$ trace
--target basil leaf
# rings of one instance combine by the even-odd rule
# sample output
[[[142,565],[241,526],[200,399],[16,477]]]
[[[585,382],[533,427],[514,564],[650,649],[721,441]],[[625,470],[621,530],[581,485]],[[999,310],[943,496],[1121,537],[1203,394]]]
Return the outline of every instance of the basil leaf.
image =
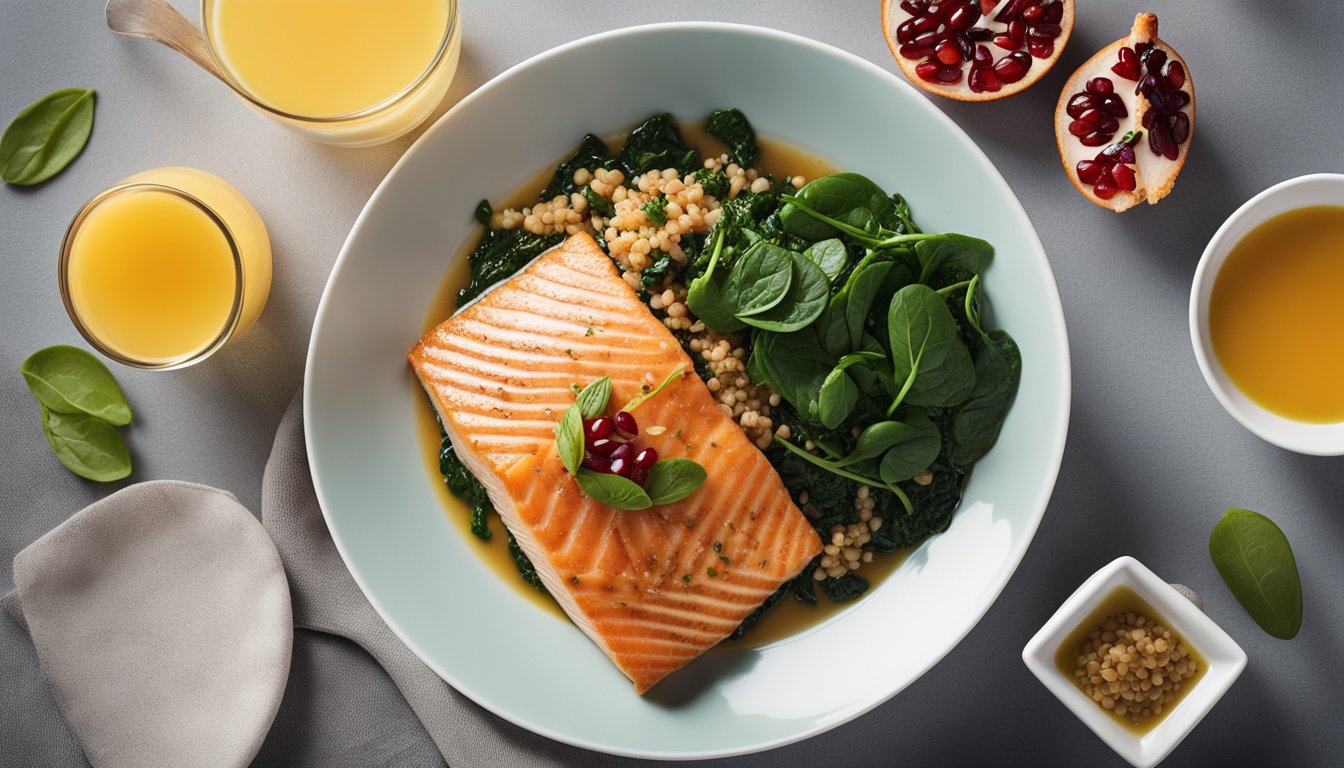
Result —
[[[57,459],[72,472],[81,477],[98,482],[110,482],[124,478],[131,473],[131,461],[125,442],[112,425],[82,413],[61,414],[42,406],[43,429],[46,439]]]
[[[1286,537],[1278,526],[1267,517],[1253,511],[1233,508],[1228,510],[1211,531],[1209,542],[1210,556],[1216,568],[1232,593],[1255,622],[1270,635],[1282,639],[1291,639],[1298,634],[1302,622],[1303,606],[1301,584],[1292,550]]]
[[[685,365],[678,365],[655,389],[640,394],[635,397],[620,410],[631,412],[644,402],[649,399],[658,394],[672,382],[685,374]]]
[[[81,153],[92,130],[94,107],[94,90],[71,88],[54,91],[25,108],[9,125],[0,139],[0,179],[13,185],[35,185],[50,178],[62,170]]]
[[[627,510],[638,510],[645,509],[652,505],[649,495],[639,485],[628,479],[617,475],[597,472],[587,469],[581,469],[574,475],[583,493],[596,501],[618,509]]]
[[[981,336],[981,349],[975,361],[975,385],[969,398],[953,413],[950,424],[951,442],[950,460],[958,465],[968,466],[983,457],[996,442],[1010,406],[1015,398],[1020,381],[1022,364],[1020,352],[1015,342],[1005,330],[997,329]]]
[[[740,319],[772,309],[785,299],[794,278],[793,257],[790,251],[759,240],[747,250],[733,267],[723,289],[722,298]]]
[[[607,376],[594,381],[585,387],[578,395],[575,403],[578,407],[582,419],[588,419],[595,418],[605,413],[609,404],[612,388],[611,378]],[[580,432],[583,425],[580,424]]]
[[[63,414],[83,413],[113,425],[124,425],[130,423],[132,412],[118,383],[106,366],[87,351],[72,346],[58,345],[39,350],[29,357],[21,364],[20,371],[33,395],[48,410]]]
[[[974,389],[975,371],[969,352],[960,339],[955,322],[945,302],[935,291],[922,284],[913,284],[904,287],[895,294],[889,307],[888,330],[894,366],[894,380],[903,383],[904,401],[914,405],[940,407],[957,405],[966,400]]]
[[[688,459],[666,459],[656,462],[649,471],[644,488],[653,505],[667,504],[681,500],[693,494],[703,483],[707,476],[705,469],[695,461]]]
[[[556,427],[556,439],[557,449],[561,459],[568,472],[572,475],[577,473],[583,461],[585,452],[581,411],[577,401],[567,409]]]
[[[849,253],[840,239],[831,238],[814,244],[804,251],[803,255],[817,265],[826,276],[829,281],[834,282],[844,270],[849,262]]]

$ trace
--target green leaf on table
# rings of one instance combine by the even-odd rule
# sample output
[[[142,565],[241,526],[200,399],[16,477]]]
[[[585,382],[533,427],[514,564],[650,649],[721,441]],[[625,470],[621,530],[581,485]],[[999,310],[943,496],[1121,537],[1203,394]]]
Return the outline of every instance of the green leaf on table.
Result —
[[[650,469],[643,487],[653,505],[667,504],[686,498],[700,488],[707,476],[706,470],[698,463],[689,459],[661,459]]]
[[[42,406],[43,430],[48,443],[58,460],[67,468],[78,476],[97,482],[110,482],[127,477],[132,470],[131,460],[124,440],[111,424],[83,413],[59,413]]]
[[[20,371],[33,395],[48,410],[64,414],[83,413],[113,425],[125,425],[131,421],[132,411],[117,381],[104,364],[87,351],[67,345],[56,345],[35,352],[21,364]]]
[[[55,91],[28,106],[9,124],[0,140],[0,179],[12,185],[34,185],[51,178],[67,166],[81,153],[91,133],[94,113],[94,90],[69,88]]]
[[[1211,559],[1229,589],[1253,620],[1272,636],[1282,639],[1291,639],[1297,635],[1301,627],[1303,612],[1302,588],[1294,556],[1290,544],[1280,528],[1269,518],[1253,511],[1233,508],[1228,510],[1211,531],[1209,545]]]

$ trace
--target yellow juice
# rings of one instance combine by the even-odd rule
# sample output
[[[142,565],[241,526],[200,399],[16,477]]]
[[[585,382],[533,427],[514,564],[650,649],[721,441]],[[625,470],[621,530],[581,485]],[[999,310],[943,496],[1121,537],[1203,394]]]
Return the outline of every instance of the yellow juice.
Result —
[[[271,278],[270,246],[263,223],[250,203],[223,180],[205,172],[184,168],[160,168],[138,174],[91,200],[71,224],[62,253],[62,292],[73,320],[89,341],[113,358],[128,364],[153,368],[178,367],[203,358],[253,323],[265,302]]]
[[[314,138],[341,143],[375,143],[408,130],[424,118],[441,99],[455,70],[458,47],[453,0],[204,0],[203,16],[212,52],[240,91],[287,124]],[[364,125],[333,124],[347,119]]]

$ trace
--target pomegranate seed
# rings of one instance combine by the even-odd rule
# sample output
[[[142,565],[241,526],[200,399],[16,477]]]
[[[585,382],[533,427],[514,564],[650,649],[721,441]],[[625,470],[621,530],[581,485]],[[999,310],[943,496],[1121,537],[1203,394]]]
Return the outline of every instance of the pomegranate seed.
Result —
[[[1043,59],[1048,58],[1054,53],[1054,46],[1053,42],[1040,40],[1034,38],[1027,41],[1027,50],[1034,57]]]
[[[949,17],[948,22],[948,26],[952,29],[958,31],[964,31],[969,29],[981,18],[981,14],[975,5],[967,5],[956,9]]]
[[[1116,188],[1112,184],[1108,184],[1103,181],[1097,183],[1093,189],[1095,195],[1102,199],[1109,199],[1113,197],[1116,192]]]
[[[1115,159],[1117,163],[1132,164],[1136,163],[1136,156],[1132,146],[1123,143]]]
[[[915,69],[917,76],[928,82],[938,82],[937,75],[942,66],[935,62],[930,62],[926,61],[917,65]]]
[[[1125,117],[1129,114],[1123,102],[1119,97],[1112,95],[1106,95],[1101,98],[1099,105],[1106,113],[1114,117],[1119,118]]]
[[[1141,92],[1148,93],[1156,90],[1157,84],[1156,76],[1150,73],[1144,76],[1135,89],[1136,94]]]
[[[1189,139],[1189,131],[1190,125],[1188,116],[1184,113],[1178,113],[1174,118],[1171,127],[1172,139],[1178,145],[1183,144]]]
[[[1164,126],[1159,126],[1148,132],[1149,142],[1150,148],[1154,154],[1165,157],[1171,160],[1175,160],[1178,155],[1178,148],[1171,140],[1167,134],[1167,128]]]
[[[975,44],[969,37],[964,34],[954,34],[952,39],[958,47],[959,52],[962,59],[968,61],[974,57],[975,49]]]
[[[633,465],[630,470],[629,479],[638,485],[643,486],[647,480],[648,470],[640,467],[637,465]]]
[[[935,17],[931,15],[927,15],[917,17],[911,20],[912,26],[912,31],[917,34],[934,31],[939,27],[939,20]]]
[[[914,27],[915,19],[910,19],[898,25],[896,32],[896,38],[899,43],[905,44],[911,42],[917,34],[917,32]]]
[[[1063,10],[1062,3],[1056,2],[1049,2],[1041,4],[1042,14],[1041,20],[1048,23],[1058,23],[1062,20]]]
[[[940,20],[946,16],[952,8],[952,4],[949,2],[945,3],[933,3],[928,6],[926,12],[930,17],[934,17]]]
[[[1080,141],[1084,146],[1093,147],[1102,145],[1110,139],[1111,135],[1095,131],[1084,136],[1080,137]]]
[[[586,454],[582,462],[582,467],[595,472],[610,473],[611,469],[611,462],[603,458]]]
[[[1024,52],[1016,51],[1006,56],[994,65],[993,70],[1000,81],[1010,84],[1018,82],[1026,75],[1031,66],[1032,58]]]
[[[993,60],[993,56],[986,46],[981,45],[976,47],[973,58],[975,63],[975,67],[980,68],[988,67]]]
[[[1096,94],[1109,94],[1113,93],[1113,83],[1109,78],[1103,77],[1096,77],[1088,81],[1085,87],[1085,91]]]
[[[624,477],[628,477],[633,466],[629,460],[624,458],[619,458],[611,460],[609,472],[612,474]]]
[[[1091,185],[1096,183],[1100,178],[1103,167],[1099,162],[1088,160],[1083,160],[1078,163],[1076,167],[1076,171],[1080,180],[1085,184]]]
[[[989,29],[982,27],[973,27],[964,33],[967,38],[974,42],[987,42],[995,37],[994,33]]]
[[[1072,120],[1068,127],[1069,134],[1080,138],[1088,135],[1093,132],[1093,126],[1081,120]]]
[[[612,460],[619,459],[629,459],[634,451],[633,447],[628,443],[619,443],[609,456]]]
[[[1161,48],[1152,47],[1147,50],[1142,58],[1142,63],[1148,71],[1154,73],[1159,72],[1167,60],[1167,54]]]
[[[911,15],[917,15],[923,13],[925,5],[917,0],[903,0],[900,5],[901,8]]]
[[[911,59],[921,59],[931,54],[938,41],[937,33],[926,32],[918,35],[915,39],[900,47],[899,52],[903,57]]]
[[[611,439],[602,438],[594,441],[586,447],[587,453],[597,456],[607,458],[611,457],[616,450],[623,444]]]
[[[1112,168],[1112,175],[1117,189],[1127,191],[1133,191],[1136,187],[1136,180],[1134,172],[1128,165],[1118,164]]]
[[[998,35],[993,38],[993,43],[1000,48],[1011,51],[1021,47],[1020,42],[1005,34],[1003,35]]]
[[[956,45],[949,39],[945,39],[936,46],[934,54],[937,59],[944,64],[950,66],[960,64],[962,60],[961,54]]]
[[[1096,108],[1096,104],[1091,94],[1081,92],[1076,94],[1071,98],[1066,107],[1066,113],[1073,118],[1078,118],[1085,112]]]
[[[1132,81],[1137,81],[1140,75],[1138,58],[1133,49],[1126,47],[1120,47],[1118,54],[1118,60],[1116,64],[1111,67],[1112,71],[1119,76]]]
[[[962,74],[962,70],[960,66],[945,66],[940,69],[936,75],[938,82],[945,84],[951,84],[960,81]]]
[[[651,469],[658,460],[658,455],[656,450],[651,447],[647,447],[637,453],[634,459],[635,465],[646,470]]]
[[[591,419],[586,419],[583,421],[585,441],[590,444],[595,440],[608,437],[613,427],[612,420],[606,417],[598,417]]]
[[[1009,0],[995,17],[994,20],[999,22],[1006,23],[1016,19],[1023,9],[1026,4],[1025,0]]]
[[[1023,10],[1021,16],[1026,22],[1034,23],[1043,20],[1044,8],[1039,6],[1031,6]]]
[[[1186,74],[1185,69],[1180,62],[1172,61],[1167,68],[1166,75],[1170,83],[1177,89],[1181,89],[1186,80]]]
[[[999,79],[992,68],[973,68],[968,77],[968,86],[975,92],[998,92],[1001,88],[1001,84]]]
[[[999,0],[980,0],[980,8],[983,15],[987,15],[997,4]]]
[[[623,435],[627,437],[633,437],[639,434],[638,424],[632,414],[627,411],[618,411],[614,417],[615,428]]]
[[[1106,114],[1097,109],[1089,109],[1079,116],[1078,121],[1090,126],[1098,126]]]
[[[1156,115],[1154,111],[1150,110],[1145,112],[1141,122],[1145,128],[1151,128]]]
[[[1020,45],[1026,39],[1027,27],[1024,21],[1018,20],[1014,20],[1007,25],[1006,34]]]
[[[1062,33],[1062,28],[1056,24],[1037,24],[1030,27],[1028,34],[1029,37],[1040,40],[1052,40]]]
[[[1182,91],[1176,91],[1167,96],[1168,109],[1173,112],[1183,109],[1189,102],[1189,95]]]
[[[1112,173],[1113,165],[1102,165],[1102,169],[1097,184],[1104,184],[1114,186],[1115,182]]]
[[[1145,42],[1141,42],[1136,44],[1134,49],[1136,56],[1141,57],[1145,51],[1149,49],[1150,44]]]

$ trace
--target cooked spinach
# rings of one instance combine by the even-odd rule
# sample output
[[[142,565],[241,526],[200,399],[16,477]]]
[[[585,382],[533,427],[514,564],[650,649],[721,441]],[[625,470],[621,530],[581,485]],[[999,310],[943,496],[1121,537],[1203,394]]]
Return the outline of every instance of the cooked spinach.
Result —
[[[537,573],[533,564],[519,545],[511,532],[508,532],[508,550],[523,581],[537,590],[545,594],[550,594]]]
[[[652,117],[632,130],[616,157],[616,163],[628,178],[653,170],[675,168],[683,174],[691,173],[699,167],[699,151],[684,142],[671,115],[664,113]]]
[[[605,217],[609,217],[614,216],[615,212],[612,202],[595,191],[590,184],[583,187],[581,193],[592,210],[599,215]]]
[[[842,602],[854,599],[863,594],[869,587],[868,581],[860,576],[853,572],[849,572],[839,577],[826,579],[820,583],[822,590],[832,602]]]
[[[751,629],[758,624],[760,620],[770,609],[774,607],[790,594],[791,590],[790,582],[786,582],[782,585],[747,617],[742,622],[726,640],[732,641],[739,639]],[[811,580],[811,570],[804,569],[804,574]]]
[[[476,248],[469,257],[470,275],[468,284],[458,292],[458,307],[463,306],[497,283],[511,276],[545,251],[561,242],[563,235],[537,235],[521,230],[501,230],[487,229]]]
[[[661,226],[667,223],[668,218],[666,210],[668,202],[665,198],[657,197],[642,205],[641,209],[650,222],[656,226]]]
[[[641,272],[641,284],[646,291],[654,291],[663,285],[667,276],[675,273],[677,265],[675,261],[669,254],[660,251],[656,251],[651,254],[653,262]]]
[[[439,456],[440,471],[449,490],[469,507],[470,515],[470,532],[486,542],[493,536],[488,525],[488,515],[493,510],[484,487],[480,482],[462,463],[456,453],[450,438],[445,433],[442,438]]]
[[[493,212],[492,207],[488,199],[482,199],[477,205],[474,211],[474,217],[477,222],[485,226],[489,227]]]
[[[540,194],[540,201],[549,201],[559,195],[567,195],[580,189],[574,181],[574,173],[581,168],[593,171],[599,168],[611,168],[616,161],[610,154],[607,144],[601,138],[589,133],[581,141],[574,154],[560,164],[554,172],[551,182]]]
[[[752,167],[759,155],[759,151],[754,130],[745,116],[740,110],[733,108],[717,111],[711,114],[705,124],[705,130],[728,146],[731,160],[744,168]]]
[[[729,183],[725,174],[720,170],[702,168],[693,174],[694,181],[701,184],[704,194],[718,198],[723,197],[729,188]]]

